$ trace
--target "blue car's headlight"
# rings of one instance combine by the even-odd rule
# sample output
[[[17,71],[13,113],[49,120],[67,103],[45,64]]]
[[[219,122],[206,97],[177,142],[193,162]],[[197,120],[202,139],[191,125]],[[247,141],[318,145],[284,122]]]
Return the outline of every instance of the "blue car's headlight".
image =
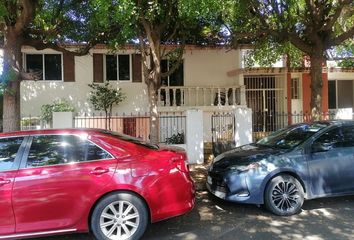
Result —
[[[241,172],[249,171],[249,170],[258,168],[260,165],[260,164],[256,162],[257,163],[252,163],[248,165],[234,166],[230,167],[231,170],[237,170]]]

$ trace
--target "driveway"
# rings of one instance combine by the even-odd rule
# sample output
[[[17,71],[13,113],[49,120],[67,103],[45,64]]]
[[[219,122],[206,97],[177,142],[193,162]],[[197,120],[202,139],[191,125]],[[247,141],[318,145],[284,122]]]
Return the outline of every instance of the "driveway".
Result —
[[[201,166],[193,170],[193,175],[197,183],[197,195],[195,208],[189,213],[185,215],[153,224],[149,226],[142,240],[164,240],[195,240],[216,239],[235,240],[240,239],[265,240],[270,239],[275,240],[296,239],[307,240],[338,239],[353,239],[354,233],[354,196],[346,197],[319,199],[317,200],[305,201],[302,212],[298,215],[287,217],[281,217],[273,215],[263,209],[253,205],[244,205],[225,202],[214,197],[204,190],[204,170]],[[57,237],[46,237],[47,240],[84,240],[93,239],[87,234],[76,234]]]

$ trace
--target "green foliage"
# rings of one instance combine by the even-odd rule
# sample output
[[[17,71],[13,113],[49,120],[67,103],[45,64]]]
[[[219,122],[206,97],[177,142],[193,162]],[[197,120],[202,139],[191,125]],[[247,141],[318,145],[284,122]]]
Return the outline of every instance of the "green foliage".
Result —
[[[90,102],[93,106],[95,110],[103,110],[106,114],[107,117],[107,113],[111,113],[113,104],[114,105],[119,105],[126,97],[124,93],[119,88],[117,89],[111,87],[107,81],[104,85],[96,84],[91,84],[87,85],[93,90],[90,93],[89,100]]]
[[[354,3],[349,1],[340,3],[334,0],[324,1],[286,0],[274,1],[252,0],[226,0],[223,5],[228,6],[224,8],[222,15],[225,23],[231,31],[233,38],[231,42],[235,47],[239,43],[244,43],[251,44],[257,48],[252,52],[252,57],[249,64],[256,63],[262,66],[269,66],[277,60],[284,54],[290,56],[292,67],[301,66],[301,61],[298,61],[305,55],[325,55],[326,50],[338,45],[343,45],[344,41],[341,42],[335,39],[342,34],[351,30],[354,26]],[[341,9],[341,13],[339,16],[335,13],[337,9]],[[332,27],[326,26],[333,23]]]
[[[303,53],[292,45],[291,43],[280,44],[280,43],[273,41],[262,41],[258,42],[254,45],[254,49],[250,50],[249,55],[245,56],[245,59],[244,59],[246,67],[252,67],[258,65],[261,67],[270,67],[278,61],[285,56],[289,58],[290,63],[290,67],[301,67],[303,59]]]
[[[56,99],[58,100],[54,100],[51,104],[45,104],[41,106],[41,119],[46,122],[49,123],[52,121],[52,113],[55,112],[74,112],[75,110],[76,109],[72,106],[70,104],[67,100],[63,99]]]
[[[176,133],[178,134],[173,134],[171,137],[167,138],[166,139],[166,144],[182,144],[186,143],[184,141],[184,133]]]
[[[343,67],[354,67],[354,58],[353,60],[354,54],[354,38],[347,41],[343,45],[339,46],[335,49],[336,56],[342,58],[343,60],[338,63],[338,66]]]
[[[353,68],[354,66],[354,60],[352,59],[345,59],[341,61],[338,63],[338,66],[346,68]]]

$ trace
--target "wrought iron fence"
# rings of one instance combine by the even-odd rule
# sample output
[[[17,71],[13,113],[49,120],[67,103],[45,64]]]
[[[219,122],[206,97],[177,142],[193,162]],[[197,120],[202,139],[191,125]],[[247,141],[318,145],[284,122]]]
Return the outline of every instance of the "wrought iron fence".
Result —
[[[282,112],[277,112],[266,114],[263,112],[253,112],[252,121],[253,126],[252,127],[253,137],[253,141],[257,141],[262,138],[267,136],[271,133],[275,131],[279,130],[289,125],[299,123],[305,122],[309,122],[313,121],[313,117],[312,117],[311,113],[303,112],[296,113],[296,112],[292,113]],[[320,118],[323,120],[331,120],[335,119],[336,114],[333,112],[322,112]]]
[[[211,116],[211,120],[212,142],[212,151],[214,156],[216,156],[235,147],[235,115],[231,113],[215,113]]]
[[[143,115],[132,115],[134,114],[126,115],[127,114],[119,115],[117,114],[112,116],[107,121],[105,115],[101,114],[97,115],[93,114],[91,116],[87,114],[75,116],[74,121],[74,128],[95,128],[108,129],[117,132],[125,134],[142,139],[145,141],[149,141],[150,125],[150,116],[146,113]],[[186,117],[181,113],[168,114],[162,114],[158,117],[159,129],[159,143],[177,144],[184,143],[184,137],[186,126]]]
[[[25,116],[21,117],[20,126],[22,131],[23,130],[33,130],[46,128],[45,124],[42,122],[40,117],[33,116],[29,115],[30,116]]]
[[[184,144],[185,142],[186,124],[186,116],[181,113],[175,113],[169,114],[165,113],[159,116],[159,140],[161,143],[174,144]]]

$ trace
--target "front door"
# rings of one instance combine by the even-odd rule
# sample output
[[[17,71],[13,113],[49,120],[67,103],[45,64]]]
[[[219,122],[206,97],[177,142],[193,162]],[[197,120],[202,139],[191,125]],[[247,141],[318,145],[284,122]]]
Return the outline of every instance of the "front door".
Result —
[[[12,205],[12,189],[15,176],[16,175],[21,156],[19,152],[20,146],[23,141],[23,137],[16,137],[12,138],[4,138],[0,139],[0,236],[2,235],[13,234],[15,231],[15,222],[13,210]]]
[[[75,230],[75,226],[83,217],[87,218],[89,210],[95,200],[97,199],[101,189],[110,181],[115,170],[117,163],[110,154],[81,136],[69,135],[41,135],[37,136],[33,136],[32,142],[27,154],[28,156],[27,161],[23,163],[15,180],[13,192],[13,203],[16,219],[16,232],[21,233],[54,230]]]
[[[285,98],[285,93],[286,85],[285,87],[286,80],[283,75],[246,75],[244,78],[244,83],[246,87],[246,96],[247,106],[252,109],[252,125],[254,136],[254,140],[263,137],[263,133],[273,132],[285,126],[287,119],[284,115],[286,105]]]

